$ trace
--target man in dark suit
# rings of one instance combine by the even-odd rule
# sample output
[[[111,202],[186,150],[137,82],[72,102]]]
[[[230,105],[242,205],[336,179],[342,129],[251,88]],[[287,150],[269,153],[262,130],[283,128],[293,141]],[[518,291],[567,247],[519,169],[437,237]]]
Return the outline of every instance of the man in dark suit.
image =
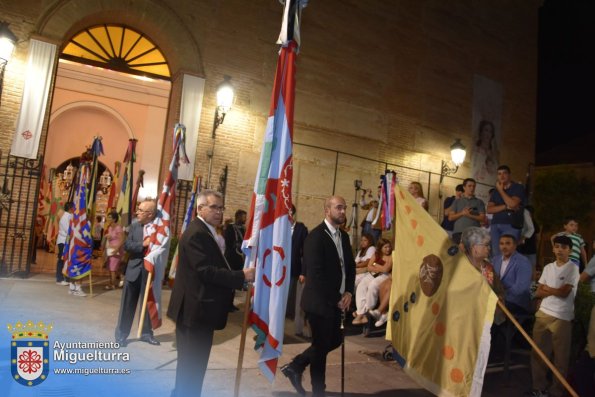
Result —
[[[239,270],[243,268],[244,264],[244,255],[241,249],[241,247],[246,229],[245,224],[247,215],[246,211],[240,209],[236,211],[234,218],[234,223],[227,226],[224,231],[225,245],[225,257],[232,270]]]
[[[341,345],[343,336],[340,328],[342,312],[348,309],[353,295],[355,274],[355,263],[347,233],[339,228],[345,222],[347,207],[344,198],[337,196],[332,196],[325,201],[325,220],[310,232],[305,241],[303,261],[306,268],[307,277],[301,302],[302,308],[306,312],[312,332],[312,345],[288,364],[281,368],[284,375],[288,378],[299,394],[306,395],[301,383],[303,370],[310,364],[313,397],[324,396],[326,386],[325,381],[326,359],[328,353]]]
[[[156,215],[156,202],[148,199],[139,204],[136,214],[137,222],[132,223],[126,240],[124,244],[124,249],[128,252],[129,256],[128,264],[125,273],[125,282],[122,296],[118,322],[115,332],[115,340],[122,346],[127,346],[127,337],[129,336],[135,312],[139,302],[139,298],[144,297],[145,286],[148,277],[148,273],[144,266],[145,251],[149,245],[149,235],[146,230]],[[152,345],[158,345],[161,343],[154,338],[150,323],[149,313],[146,311],[142,327],[141,340]]]
[[[290,212],[292,227],[291,273],[290,286],[288,296],[286,312],[286,318],[295,318],[295,335],[303,334],[303,315],[300,307],[300,303],[305,277],[302,260],[304,243],[308,233],[308,229],[303,223],[296,220],[296,209],[293,203]]]
[[[223,255],[215,239],[215,227],[221,223],[224,209],[222,194],[212,190],[204,190],[197,196],[197,207],[198,217],[189,224],[179,241],[179,259],[176,278],[167,314],[176,324],[176,334],[178,358],[176,373],[176,385],[172,395],[177,397],[200,396],[210,353],[214,331],[225,328],[227,320],[229,308],[232,303],[234,289],[242,288],[245,282],[254,280],[255,268],[232,270]]]

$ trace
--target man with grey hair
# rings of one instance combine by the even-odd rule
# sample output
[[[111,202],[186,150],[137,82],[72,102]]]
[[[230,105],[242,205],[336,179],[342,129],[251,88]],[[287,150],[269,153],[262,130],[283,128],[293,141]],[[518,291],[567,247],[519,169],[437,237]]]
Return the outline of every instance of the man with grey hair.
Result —
[[[136,218],[138,222],[134,222],[130,225],[130,229],[126,240],[124,244],[124,249],[129,253],[129,258],[125,274],[125,280],[117,326],[115,332],[115,340],[122,346],[126,346],[133,320],[139,301],[144,295],[145,287],[148,277],[148,273],[144,266],[144,262],[145,252],[150,243],[149,240],[150,236],[149,227],[156,214],[156,203],[152,200],[146,200],[140,203],[136,211]],[[142,327],[141,340],[152,345],[158,345],[161,343],[153,337],[148,310],[142,322]]]
[[[172,396],[182,397],[191,396],[200,396],[212,344],[214,331],[225,328],[230,307],[232,303],[234,289],[241,289],[246,281],[254,281],[255,269],[251,268],[232,271],[216,241],[216,227],[222,223],[224,209],[222,194],[212,190],[205,190],[200,192],[197,198],[197,218],[191,222],[179,240],[179,259],[176,278],[167,314],[176,324],[177,355],[176,382]]]

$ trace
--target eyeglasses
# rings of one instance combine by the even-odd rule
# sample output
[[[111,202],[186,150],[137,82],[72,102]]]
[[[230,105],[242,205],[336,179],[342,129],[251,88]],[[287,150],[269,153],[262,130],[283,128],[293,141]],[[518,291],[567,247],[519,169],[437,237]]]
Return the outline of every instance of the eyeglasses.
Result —
[[[150,213],[153,211],[149,210],[144,210],[140,208],[139,208],[135,211],[138,212],[146,213]]]

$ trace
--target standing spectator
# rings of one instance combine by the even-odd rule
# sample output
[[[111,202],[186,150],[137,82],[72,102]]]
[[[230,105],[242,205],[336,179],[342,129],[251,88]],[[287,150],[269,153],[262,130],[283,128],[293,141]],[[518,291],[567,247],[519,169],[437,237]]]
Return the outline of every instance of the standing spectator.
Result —
[[[234,223],[226,227],[224,232],[225,242],[225,256],[232,270],[241,270],[244,266],[244,255],[242,251],[242,245],[244,236],[246,231],[245,226],[247,214],[246,211],[240,209],[235,212]]]
[[[454,222],[453,236],[453,240],[456,244],[460,243],[462,232],[469,227],[480,227],[485,221],[485,206],[482,200],[476,197],[475,194],[476,183],[474,179],[470,178],[466,178],[463,182],[463,187],[464,191],[463,196],[454,201],[449,214],[449,220]]]
[[[64,262],[63,256],[63,252],[66,240],[68,238],[68,234],[70,223],[73,217],[74,209],[74,205],[71,201],[64,204],[64,212],[61,217],[59,221],[59,227],[58,236],[56,242],[58,249],[56,269],[56,284],[64,286],[69,285],[69,282],[65,280],[63,272]]]
[[[527,217],[525,217],[525,224],[528,227],[524,227],[521,234],[521,242],[518,246],[517,251],[522,254],[526,256],[529,260],[531,264],[533,273],[535,276],[536,267],[537,259],[536,261],[537,253],[537,242],[539,238],[539,234],[540,230],[539,226],[535,220],[533,215],[534,209],[530,204],[525,207],[526,214],[528,212],[531,223],[533,227],[533,231],[529,236],[530,229],[528,224]]]
[[[572,240],[567,236],[555,236],[553,252],[556,257],[556,261],[546,265],[539,280],[536,296],[542,299],[540,307],[535,316],[535,323],[533,329],[533,340],[546,356],[553,354],[554,364],[562,376],[566,376],[569,362],[570,348],[572,333],[572,321],[574,317],[574,300],[576,295],[579,276],[578,267],[569,258],[572,247]],[[547,366],[534,350],[531,359],[531,365],[533,385],[533,396],[548,396],[547,390]],[[558,397],[563,396],[563,387],[555,379],[549,391],[549,396]]]
[[[363,190],[362,195],[360,202],[361,208],[368,211],[364,219],[361,224],[362,228],[362,234],[370,234],[373,238],[373,244],[380,238],[382,231],[381,221],[380,218],[379,201],[376,199],[371,200],[368,204],[365,197],[366,190]]]
[[[347,205],[341,196],[333,196],[324,201],[325,218],[323,222],[312,230],[306,239],[304,247],[304,261],[307,277],[302,298],[302,307],[307,314],[312,333],[312,344],[305,351],[294,357],[292,361],[281,368],[282,372],[290,381],[299,394],[306,395],[302,384],[302,373],[309,364],[312,386],[312,397],[321,397],[325,395],[325,378],[327,354],[341,345],[342,340],[341,321],[342,314],[349,308],[353,294],[355,270],[355,264],[348,235],[338,227],[345,221]]]
[[[139,298],[143,297],[148,276],[148,272],[144,266],[144,262],[145,252],[148,248],[150,243],[150,235],[149,231],[152,221],[156,215],[156,202],[148,199],[139,204],[136,214],[137,222],[133,222],[130,226],[129,233],[124,244],[124,249],[128,252],[129,256],[128,264],[125,274],[125,281],[124,288],[122,292],[121,303],[115,335],[116,342],[123,346],[127,346],[127,341],[132,325],[136,310],[139,305]],[[141,340],[152,345],[160,345],[160,342],[154,338],[150,322],[148,310],[145,313],[145,317],[142,321],[142,329]]]
[[[563,226],[565,230],[553,236],[552,236],[551,240],[553,245],[554,237],[563,235],[569,237],[573,242],[572,249],[570,255],[570,260],[574,263],[581,269],[581,259],[583,264],[587,264],[587,257],[585,247],[586,245],[581,235],[577,233],[579,225],[575,217],[571,216],[565,218]]]
[[[223,329],[227,322],[229,307],[235,289],[241,288],[243,284],[254,280],[255,267],[231,270],[214,238],[216,226],[221,224],[224,210],[222,194],[212,190],[202,190],[197,197],[197,218],[190,223],[179,240],[179,263],[175,282],[167,314],[176,323],[177,361],[175,386],[172,397],[200,396],[213,340],[214,331]]]
[[[101,216],[96,216],[95,221],[93,225],[93,231],[92,235],[93,241],[93,250],[99,250],[101,246],[101,243],[103,235],[103,224],[102,220],[103,220]]]
[[[105,235],[105,249],[107,260],[107,264],[110,274],[110,280],[109,284],[105,286],[105,290],[113,290],[116,285],[116,281],[119,276],[119,269],[124,252],[123,251],[123,245],[125,237],[122,226],[118,224],[119,216],[116,211],[109,213],[107,217],[108,223]]]
[[[523,211],[525,200],[525,191],[522,185],[511,180],[511,169],[506,165],[500,165],[497,170],[496,190],[491,193],[487,208],[487,214],[494,214],[490,227],[492,250],[493,255],[499,254],[499,239],[502,234],[508,234],[514,236],[518,243],[524,219]]]
[[[532,268],[528,259],[524,256],[516,251],[516,241],[513,236],[504,234],[500,238],[499,245],[501,253],[497,255],[493,258],[493,262],[494,269],[500,278],[505,292],[505,303],[507,307],[512,313],[519,314],[529,314],[531,304],[530,289],[532,278]]]
[[[443,218],[441,226],[447,233],[451,239],[454,227],[454,222],[449,220],[449,215],[452,211],[451,207],[455,200],[461,197],[464,191],[463,184],[458,184],[455,189],[455,195],[449,197],[445,199],[443,206]]]
[[[575,368],[575,376],[576,390],[580,396],[592,396],[595,392],[595,304],[591,310],[587,339],[587,344],[584,354],[580,356]],[[580,282],[590,282],[591,294],[595,296],[595,256],[593,256],[580,276]]]
[[[308,234],[308,229],[302,222],[298,222],[296,218],[296,208],[293,204],[289,213],[291,224],[292,243],[291,258],[291,276],[286,311],[286,318],[294,318],[295,334],[303,336],[305,315],[301,309],[300,304],[302,294],[305,280],[305,274],[302,263],[304,242]]]

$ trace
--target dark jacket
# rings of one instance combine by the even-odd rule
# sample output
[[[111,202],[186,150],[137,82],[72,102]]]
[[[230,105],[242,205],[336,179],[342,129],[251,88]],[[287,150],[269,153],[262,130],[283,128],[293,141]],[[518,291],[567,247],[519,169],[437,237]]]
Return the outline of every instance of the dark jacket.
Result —
[[[124,244],[124,249],[128,254],[128,262],[125,273],[126,280],[133,283],[142,273],[144,266],[145,247],[143,247],[143,232],[144,226],[138,222],[133,222],[130,226],[127,238]]]
[[[334,241],[326,224],[323,222],[309,233],[305,241],[303,261],[307,275],[301,302],[302,309],[306,312],[326,316],[332,315],[334,310],[338,310],[337,305],[341,298],[340,289],[342,277],[341,262]],[[355,275],[355,263],[347,233],[341,231],[343,254],[345,265],[345,292],[350,292],[353,296]]]
[[[308,234],[308,229],[304,224],[300,222],[296,222],[293,230],[292,237],[292,243],[291,266],[291,276],[295,278],[301,275],[305,275],[305,269],[302,264],[303,253],[304,245],[305,240]]]
[[[244,275],[242,270],[231,271],[215,239],[203,221],[197,218],[189,224],[179,241],[179,260],[175,282],[167,312],[167,316],[177,323],[181,322],[189,328],[199,324],[210,326],[214,329],[223,329],[226,324],[229,309],[232,303],[234,289],[242,288],[244,281]]]

